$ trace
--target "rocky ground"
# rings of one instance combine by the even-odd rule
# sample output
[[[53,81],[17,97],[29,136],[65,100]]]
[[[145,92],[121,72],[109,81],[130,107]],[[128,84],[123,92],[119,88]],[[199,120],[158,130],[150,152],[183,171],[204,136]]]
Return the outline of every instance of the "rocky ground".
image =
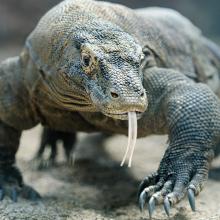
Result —
[[[37,171],[31,161],[37,149],[39,141],[41,127],[39,126],[31,130],[24,132],[22,138],[19,151],[17,156],[18,160],[18,164],[22,171],[26,182],[34,187],[43,196],[42,201],[35,203],[20,199],[15,204],[7,198],[0,204],[0,219],[5,220],[13,219],[24,220],[108,220],[112,219],[123,220],[143,220],[148,219],[147,209],[141,214],[136,204],[136,197],[137,187],[140,181],[143,177],[151,172],[156,170],[160,160],[165,150],[166,140],[166,136],[152,136],[146,139],[138,140],[133,160],[132,168],[120,168],[120,162],[122,158],[127,141],[127,137],[118,136],[112,137],[105,140],[98,134],[91,135],[79,134],[79,142],[76,148],[74,167],[68,167],[63,163],[62,150],[61,146],[57,166],[43,171]],[[196,200],[197,210],[194,214],[191,210],[186,200],[182,202],[172,209],[171,220],[206,220],[210,219],[215,220],[220,219],[220,167],[220,159],[216,159],[213,164],[213,167],[208,181],[205,188]],[[0,60],[8,56],[15,55],[20,48],[12,47],[0,48]],[[164,211],[162,207],[158,207],[155,212],[153,219],[167,219]]]

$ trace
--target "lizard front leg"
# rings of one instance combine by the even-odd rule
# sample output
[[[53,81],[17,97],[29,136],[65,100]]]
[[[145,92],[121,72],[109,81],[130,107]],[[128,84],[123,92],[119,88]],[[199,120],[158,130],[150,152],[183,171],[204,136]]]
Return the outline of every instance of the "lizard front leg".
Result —
[[[220,137],[220,101],[210,89],[206,85],[193,83],[182,74],[172,70],[159,68],[152,68],[147,71],[144,81],[145,87],[149,94],[149,111],[154,111],[155,121],[161,121],[165,124],[169,137],[169,145],[167,149],[156,173],[145,178],[140,185],[139,192],[139,200],[140,208],[143,209],[145,202],[148,202],[148,210],[151,217],[156,204],[164,204],[165,211],[169,216],[170,207],[180,201],[188,191],[188,197],[192,210],[195,210],[195,200],[194,196],[199,194],[208,176],[209,165],[214,155],[213,149]]]
[[[40,198],[39,194],[32,188],[29,186],[24,184],[21,173],[15,164],[15,155],[17,151],[19,144],[19,140],[21,135],[21,131],[15,129],[0,121],[0,200],[2,200],[6,194],[8,196],[14,201],[17,201],[17,196],[19,195],[23,197],[24,198],[35,200],[39,198]]]
[[[15,58],[10,58],[4,61],[0,64],[0,201],[6,195],[10,196],[15,202],[19,193],[23,197],[33,199],[39,198],[39,194],[30,187],[23,183],[22,176],[15,164],[15,155],[17,151],[22,130],[30,128],[36,125],[37,121],[30,105],[30,98],[26,88],[24,85],[24,67],[29,66],[24,64],[21,57],[13,57]]]

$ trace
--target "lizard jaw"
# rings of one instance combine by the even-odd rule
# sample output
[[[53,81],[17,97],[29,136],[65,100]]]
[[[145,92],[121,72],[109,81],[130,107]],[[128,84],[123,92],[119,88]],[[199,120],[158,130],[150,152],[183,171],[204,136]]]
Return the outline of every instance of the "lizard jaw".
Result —
[[[130,119],[128,117],[128,112],[116,113],[110,113],[104,112],[106,113],[102,113],[109,117],[110,117],[114,119],[122,120],[126,120]],[[137,118],[138,121],[143,115],[143,112],[137,111],[135,111]]]

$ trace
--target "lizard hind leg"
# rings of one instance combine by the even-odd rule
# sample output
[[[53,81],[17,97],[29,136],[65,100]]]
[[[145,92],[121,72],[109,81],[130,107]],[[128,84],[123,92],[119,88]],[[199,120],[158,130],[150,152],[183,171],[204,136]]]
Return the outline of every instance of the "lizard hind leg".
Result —
[[[41,170],[49,167],[55,164],[55,160],[57,153],[56,147],[56,143],[57,139],[56,132],[48,128],[43,128],[41,136],[41,140],[39,148],[35,156],[31,162],[32,162],[32,166],[34,169]],[[43,157],[45,156],[44,154],[46,150],[46,148],[50,148],[50,154],[48,158]]]
[[[74,160],[73,156],[73,152],[76,141],[76,133],[72,133],[59,131],[49,128],[45,127],[42,132],[41,139],[41,143],[37,153],[34,159],[32,160],[34,169],[36,169],[40,170],[55,166],[56,165],[56,161],[58,154],[57,147],[59,147],[58,142],[60,140],[63,144],[66,161],[67,164],[71,166],[73,165],[73,160]],[[46,147],[49,148],[50,152],[49,157],[45,159],[44,155],[43,155],[46,149]]]
[[[75,147],[75,145],[77,141],[77,137],[76,133],[63,133],[63,137],[62,142],[63,140],[63,145],[65,153],[66,161],[68,166],[73,166],[74,164],[74,160],[75,160],[73,152]]]

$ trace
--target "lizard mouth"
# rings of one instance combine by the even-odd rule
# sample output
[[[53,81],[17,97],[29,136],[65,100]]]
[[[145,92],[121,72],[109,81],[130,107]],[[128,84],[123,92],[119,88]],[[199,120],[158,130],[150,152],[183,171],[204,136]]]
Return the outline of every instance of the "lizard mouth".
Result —
[[[128,114],[128,112],[116,113],[110,113],[104,112],[106,113],[102,113],[109,117],[116,119],[123,120],[127,120],[129,119]],[[135,111],[137,119],[137,120],[141,118],[143,116],[143,112],[137,111]]]
[[[129,158],[128,167],[131,167],[132,159],[135,147],[137,136],[137,120],[141,118],[143,114],[143,112],[135,111],[131,112],[114,113],[108,114],[110,113],[105,113],[106,116],[117,119],[124,120],[128,120],[128,142],[124,156],[121,163],[121,166],[123,166],[127,157],[128,154],[130,154]]]

